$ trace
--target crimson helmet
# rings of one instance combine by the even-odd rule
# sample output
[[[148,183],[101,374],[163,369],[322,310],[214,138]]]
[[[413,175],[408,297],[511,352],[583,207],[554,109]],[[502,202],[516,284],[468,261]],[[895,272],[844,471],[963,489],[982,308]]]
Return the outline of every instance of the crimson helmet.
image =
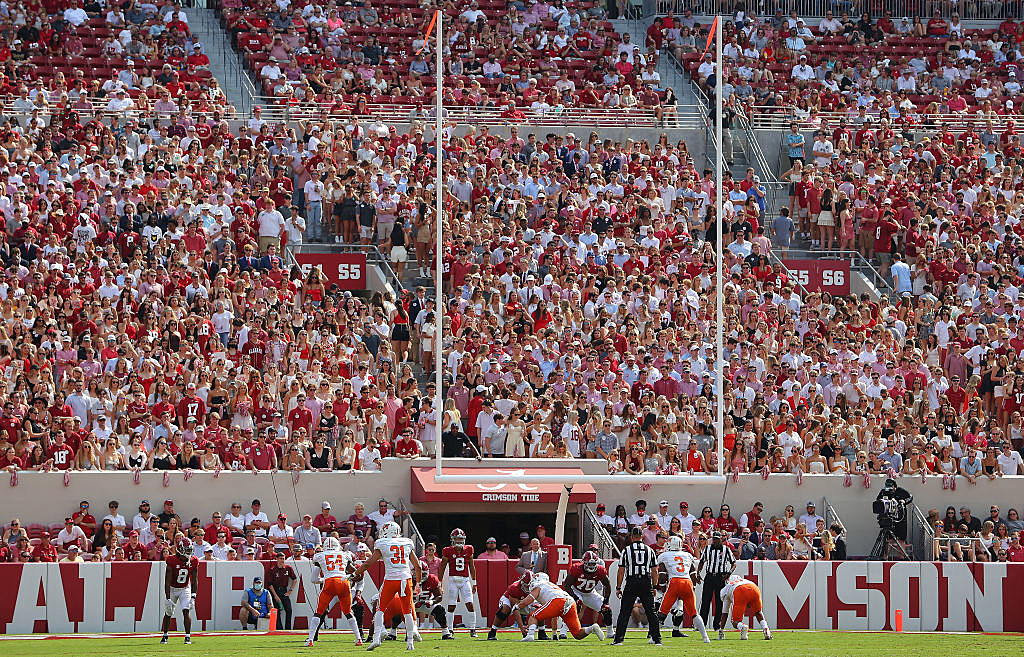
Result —
[[[191,541],[183,536],[176,544],[175,549],[176,553],[179,557],[186,558],[192,555],[193,549]]]
[[[450,536],[452,544],[457,546],[461,546],[465,545],[467,537],[466,532],[459,528],[455,528],[451,533]]]
[[[582,557],[582,563],[584,572],[592,573],[596,572],[600,563],[600,559],[596,553],[592,551],[587,551]]]
[[[534,577],[534,573],[530,570],[527,570],[523,572],[519,581],[522,589],[525,591],[529,591]]]

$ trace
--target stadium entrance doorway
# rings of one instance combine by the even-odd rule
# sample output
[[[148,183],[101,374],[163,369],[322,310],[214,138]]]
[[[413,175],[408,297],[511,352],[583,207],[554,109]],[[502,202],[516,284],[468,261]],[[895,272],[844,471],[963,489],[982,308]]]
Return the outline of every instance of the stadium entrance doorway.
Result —
[[[521,513],[505,512],[498,514],[492,512],[472,513],[413,513],[413,518],[425,541],[436,543],[439,551],[450,543],[449,537],[452,530],[458,527],[467,532],[467,543],[473,546],[477,554],[484,551],[486,538],[496,537],[499,548],[503,544],[508,544],[511,558],[518,557],[517,549],[521,546],[520,536],[524,533],[528,535],[527,541],[537,535],[537,527],[543,524],[549,537],[554,535],[555,512],[553,508],[546,512]],[[566,516],[565,542],[578,551],[579,524],[577,513],[571,512]]]

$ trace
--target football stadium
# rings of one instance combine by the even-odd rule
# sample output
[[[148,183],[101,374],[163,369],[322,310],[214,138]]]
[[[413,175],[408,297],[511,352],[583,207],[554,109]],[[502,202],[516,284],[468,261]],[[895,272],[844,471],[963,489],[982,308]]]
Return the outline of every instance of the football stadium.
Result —
[[[6,654],[262,655],[280,651],[527,655],[549,640],[570,657],[676,648],[739,656],[752,648],[827,655],[1017,654],[1024,634],[1024,325],[1024,152],[1016,125],[1024,116],[1024,5],[1016,0],[235,0],[34,0],[0,4],[0,312],[0,478],[0,648]]]

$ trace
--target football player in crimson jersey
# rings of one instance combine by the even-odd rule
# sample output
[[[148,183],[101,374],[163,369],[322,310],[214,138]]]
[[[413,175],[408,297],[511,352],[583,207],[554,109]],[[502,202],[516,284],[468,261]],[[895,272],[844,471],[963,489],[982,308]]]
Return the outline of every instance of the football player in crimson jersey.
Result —
[[[589,551],[583,554],[582,560],[571,565],[564,583],[564,588],[585,606],[600,614],[605,627],[611,627],[612,618],[609,603],[611,588],[606,567],[595,551]],[[598,583],[603,587],[603,596],[596,591]]]
[[[441,562],[438,568],[438,579],[443,583],[446,569],[449,574],[448,585],[444,588],[443,597],[444,603],[447,607],[447,621],[448,631],[444,633],[442,638],[452,639],[456,604],[461,600],[466,606],[471,637],[476,638],[476,618],[473,597],[477,589],[474,559],[474,549],[466,543],[466,533],[457,527],[451,533],[452,545],[443,549]]]
[[[520,578],[507,587],[499,600],[499,606],[487,637],[489,641],[497,640],[496,633],[499,627],[504,624],[511,614],[513,608],[519,601],[528,595],[533,575],[532,571],[525,571]],[[526,635],[526,626],[524,617],[525,611],[514,616],[515,623],[520,629],[522,636]],[[546,634],[543,627],[540,627],[538,635],[539,640],[546,640]]]
[[[165,612],[162,624],[163,635],[160,643],[165,645],[168,641],[168,630],[175,607],[180,604],[182,610],[185,633],[185,644],[191,644],[191,617],[190,610],[192,603],[191,581],[195,578],[199,560],[192,554],[193,550],[192,543],[182,536],[176,543],[174,552],[166,557],[165,589]]]
[[[445,609],[441,603],[442,597],[442,589],[440,581],[437,576],[426,573],[420,584],[420,592],[414,599],[421,627],[428,617],[433,618],[446,634],[449,628],[446,617]]]

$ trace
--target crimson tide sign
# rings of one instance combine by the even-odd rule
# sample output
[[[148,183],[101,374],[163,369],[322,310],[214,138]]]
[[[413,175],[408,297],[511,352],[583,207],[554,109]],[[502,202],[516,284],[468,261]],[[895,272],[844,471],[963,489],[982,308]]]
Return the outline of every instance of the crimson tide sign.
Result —
[[[526,484],[516,480],[529,474],[550,474],[579,475],[583,472],[578,468],[553,469],[505,468],[444,468],[444,474],[459,475],[495,476],[508,478],[508,482],[478,483],[437,483],[434,479],[437,470],[431,467],[414,467],[410,469],[411,479],[411,499],[413,503],[435,502],[446,503],[487,503],[494,504],[527,503],[557,504],[564,488],[561,483]],[[575,484],[569,496],[569,503],[596,503],[596,492],[590,484]]]
[[[799,283],[812,292],[823,291],[835,295],[848,295],[850,291],[850,262],[846,260],[813,259],[784,259],[783,263]]]
[[[327,276],[328,286],[333,283],[343,290],[367,290],[367,261],[366,254],[361,252],[347,253],[322,253],[303,251],[297,251],[295,256],[305,279],[314,266],[318,268]]]

